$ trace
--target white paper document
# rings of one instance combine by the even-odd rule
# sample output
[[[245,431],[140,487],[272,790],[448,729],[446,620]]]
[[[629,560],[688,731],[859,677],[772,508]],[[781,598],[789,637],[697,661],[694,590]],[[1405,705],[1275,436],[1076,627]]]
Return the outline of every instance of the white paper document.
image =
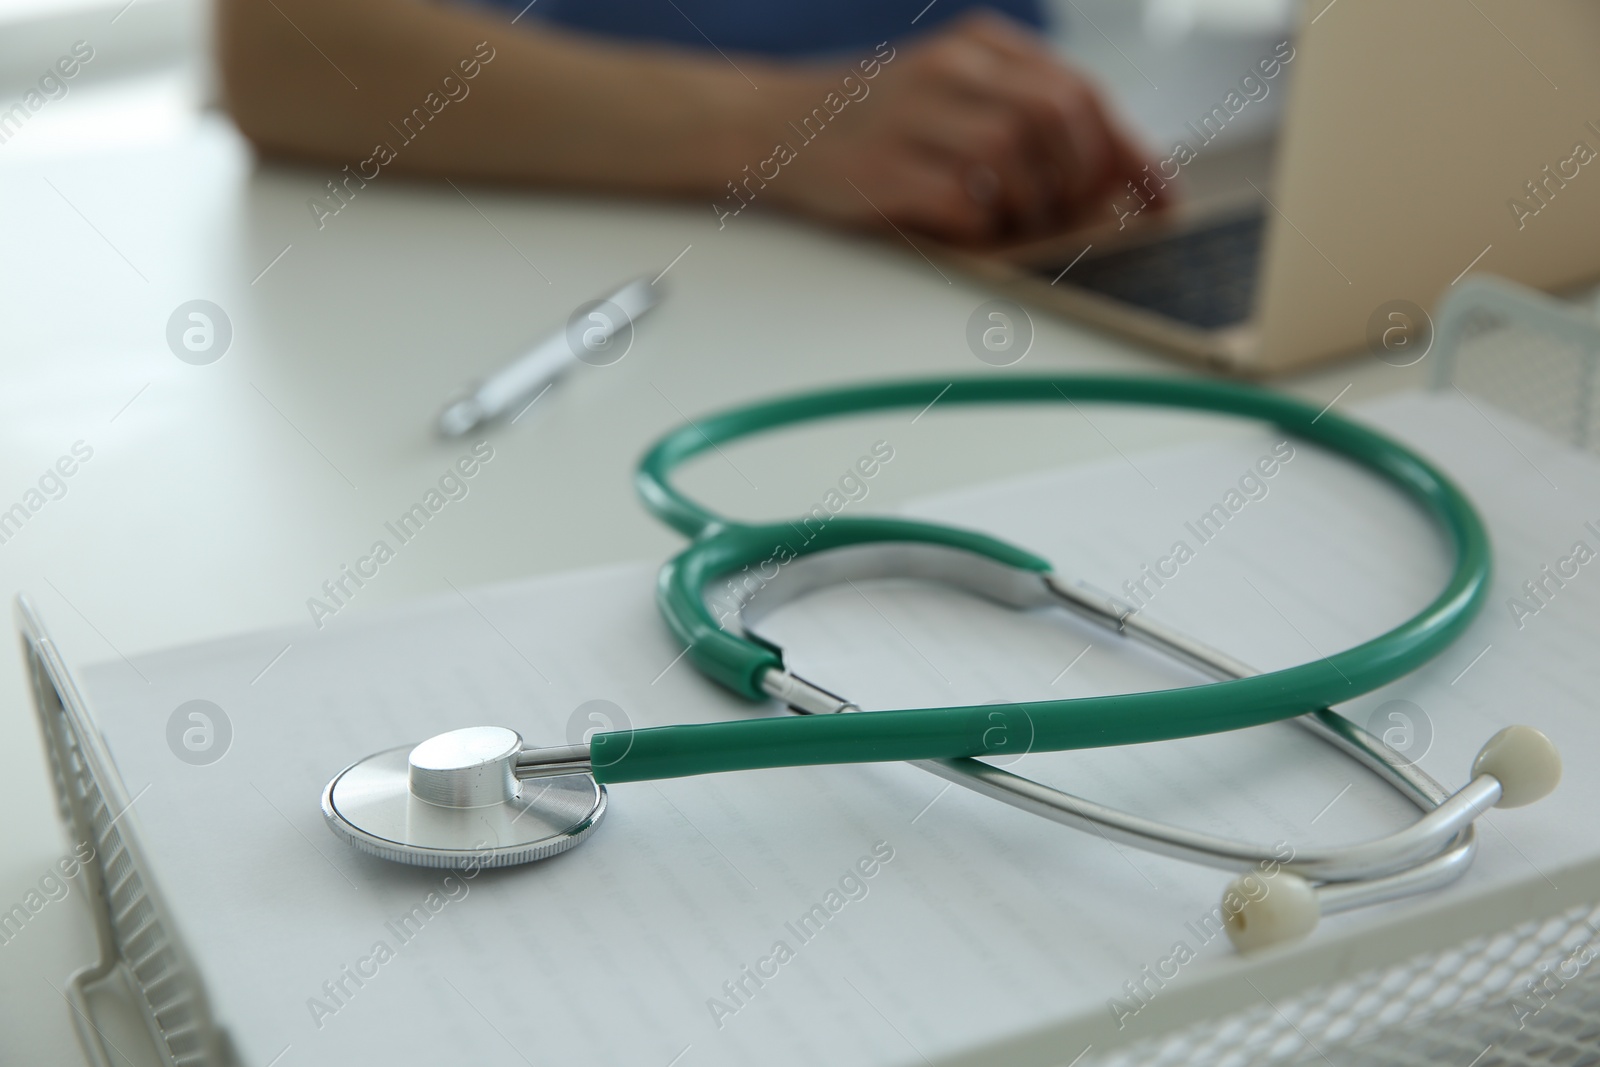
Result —
[[[89,669],[85,689],[136,806],[130,814],[219,1014],[247,1064],[425,1063],[698,1065],[931,1063],[1028,1030],[1091,1012],[1139,1025],[1126,985],[1185,945],[1178,982],[1195,980],[1233,955],[1211,920],[1229,875],[1128,849],[986,800],[907,765],[838,766],[737,773],[614,786],[604,824],[577,850],[544,862],[472,875],[401,867],[357,854],[325,829],[317,801],[328,778],[356,758],[460,726],[500,723],[534,744],[567,744],[580,705],[609,700],[636,727],[783,713],[744,701],[698,676],[656,613],[653,561],[481,589],[385,615],[219,641]],[[1311,447],[1263,434],[1050,472],[927,501],[910,512],[1002,536],[1264,670],[1319,658],[1369,638],[1425,605],[1448,575],[1447,545],[1394,488]],[[1524,721],[1545,730],[1568,755],[1568,779],[1540,805],[1488,816],[1476,866],[1445,893],[1326,919],[1312,940],[1351,938],[1465,896],[1563,877],[1600,854],[1592,829],[1600,791],[1586,760],[1600,738],[1600,536],[1600,465],[1455,394],[1397,396],[1362,408],[1362,416],[1430,455],[1465,487],[1486,516],[1497,549],[1493,596],[1472,629],[1428,668],[1339,709],[1386,734],[1452,789],[1464,782],[1475,750],[1501,726]],[[1025,700],[1199,684],[1197,676],[1066,614],[1021,615],[937,586],[875,581],[828,589],[780,610],[764,626],[796,671],[867,709]],[[1226,735],[1115,750],[1027,754],[1005,766],[1071,792],[1206,831],[1304,847],[1365,839],[1404,825],[1416,812],[1382,784],[1299,729],[1282,724]],[[200,698],[225,710],[233,738],[219,762],[192,766],[168,747],[168,720],[179,704]]]

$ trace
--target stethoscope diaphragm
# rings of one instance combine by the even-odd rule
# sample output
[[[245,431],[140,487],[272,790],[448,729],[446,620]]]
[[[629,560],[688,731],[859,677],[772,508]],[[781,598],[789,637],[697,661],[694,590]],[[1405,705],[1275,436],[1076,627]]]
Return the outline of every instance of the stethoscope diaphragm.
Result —
[[[594,830],[606,812],[606,788],[582,770],[524,780],[517,776],[517,761],[524,748],[520,735],[504,727],[472,727],[443,733],[414,746],[403,746],[376,753],[348,766],[329,782],[322,796],[323,817],[333,832],[359,850],[386,860],[425,867],[458,868],[510,866],[553,856],[579,844]]]

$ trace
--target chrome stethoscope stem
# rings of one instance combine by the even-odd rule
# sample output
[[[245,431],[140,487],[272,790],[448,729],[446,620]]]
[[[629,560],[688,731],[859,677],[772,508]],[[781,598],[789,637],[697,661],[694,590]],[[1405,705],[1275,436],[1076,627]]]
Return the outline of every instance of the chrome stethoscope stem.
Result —
[[[1318,850],[1297,850],[1288,861],[1275,849],[1164,824],[1063,792],[971,757],[917,761],[916,766],[983,795],[1078,830],[1177,859],[1235,872],[1270,863],[1317,882],[1339,884],[1319,888],[1319,901],[1325,911],[1340,910],[1433,887],[1459,876],[1473,855],[1472,821],[1502,798],[1500,782],[1483,774],[1454,794],[1368,732],[1329,709],[1320,709],[1294,720],[1321,739],[1362,763],[1414,802],[1424,815],[1397,833],[1354,845]],[[1049,574],[1041,576],[1044,587],[1063,607],[1215,678],[1240,678],[1260,673],[1252,667],[1184,633],[1143,615],[1115,598]],[[801,714],[828,714],[860,710],[853,703],[786,671],[773,670],[762,679],[763,690]]]
[[[1063,792],[972,758],[921,761],[914,764],[950,781],[1055,822],[1154,853],[1223,870],[1236,871],[1270,863],[1317,881],[1342,882],[1384,877],[1415,866],[1447,850],[1500,795],[1499,782],[1483,776],[1414,823],[1389,836],[1343,848],[1314,851],[1297,849],[1289,860],[1276,850],[1160,823]]]
[[[1317,904],[1321,914],[1333,914],[1382,903],[1442,888],[1459,879],[1470,866],[1476,854],[1477,844],[1475,830],[1470,824],[1452,846],[1432,858],[1385,876],[1353,881],[1324,882],[1315,887]]]
[[[524,748],[517,756],[512,768],[513,776],[519,780],[529,780],[592,773],[591,746],[584,744],[567,746],[533,747]]]

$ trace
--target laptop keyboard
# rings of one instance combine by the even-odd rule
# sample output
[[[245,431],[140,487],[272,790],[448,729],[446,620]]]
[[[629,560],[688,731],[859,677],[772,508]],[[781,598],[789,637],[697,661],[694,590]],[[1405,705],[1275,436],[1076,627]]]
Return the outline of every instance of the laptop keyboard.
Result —
[[[1204,330],[1236,325],[1247,319],[1253,310],[1265,218],[1263,213],[1255,213],[1166,237],[1151,243],[1083,259],[1059,280],[1061,285],[1073,285]],[[1052,268],[1040,268],[1040,273],[1053,280],[1062,273],[1062,263]]]

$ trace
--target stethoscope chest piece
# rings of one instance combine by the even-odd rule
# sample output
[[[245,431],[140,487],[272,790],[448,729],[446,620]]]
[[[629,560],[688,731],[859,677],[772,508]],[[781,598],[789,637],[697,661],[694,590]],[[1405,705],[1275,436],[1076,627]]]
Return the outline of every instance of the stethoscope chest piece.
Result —
[[[517,773],[523,742],[515,731],[501,727],[474,727],[442,733],[417,745],[384,750],[348,766],[329,782],[322,796],[322,810],[328,826],[357,849],[390,861],[428,867],[506,867],[555,855],[580,843],[596,828],[607,807],[606,790],[591,774],[579,772],[522,780]]]

